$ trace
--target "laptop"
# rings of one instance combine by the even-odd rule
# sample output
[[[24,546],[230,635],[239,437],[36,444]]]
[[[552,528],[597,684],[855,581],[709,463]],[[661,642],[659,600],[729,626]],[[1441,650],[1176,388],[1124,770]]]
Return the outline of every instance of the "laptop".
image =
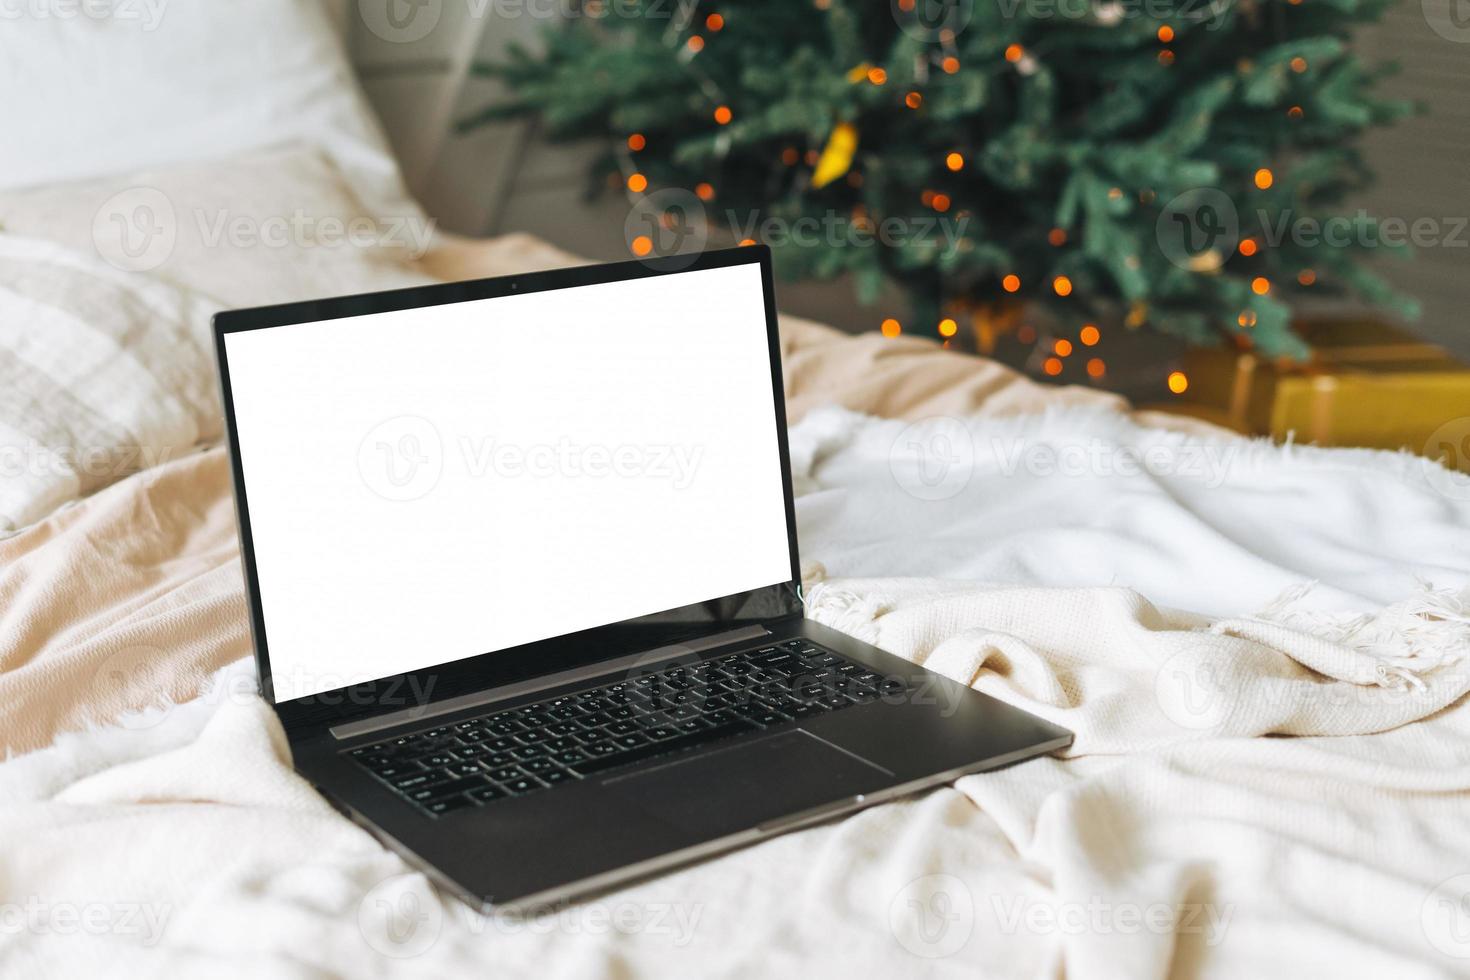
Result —
[[[336,807],[451,892],[482,910],[539,908],[1071,744],[1072,733],[804,617],[769,250],[756,246],[219,313],[213,319],[260,690],[281,720],[298,771]]]

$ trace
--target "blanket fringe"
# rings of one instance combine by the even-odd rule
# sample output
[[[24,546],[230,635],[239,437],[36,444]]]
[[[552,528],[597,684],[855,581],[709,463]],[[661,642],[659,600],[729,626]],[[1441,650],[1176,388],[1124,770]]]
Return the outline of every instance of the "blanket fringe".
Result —
[[[1345,614],[1298,608],[1300,603],[1316,586],[1316,582],[1301,583],[1284,591],[1260,610],[1250,621],[1278,626],[1308,634],[1374,661],[1373,672],[1377,685],[1393,689],[1425,689],[1423,673],[1461,661],[1470,649],[1470,589],[1437,588],[1420,578],[1418,593],[1371,614]],[[1229,623],[1218,623],[1210,628],[1212,632],[1228,632]]]

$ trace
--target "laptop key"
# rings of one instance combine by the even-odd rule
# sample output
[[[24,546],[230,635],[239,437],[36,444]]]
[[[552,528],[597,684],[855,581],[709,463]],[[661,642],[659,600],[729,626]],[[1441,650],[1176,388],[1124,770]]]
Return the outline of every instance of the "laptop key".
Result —
[[[503,798],[507,795],[504,791],[495,786],[487,785],[469,791],[467,795],[472,801],[481,804]]]
[[[523,777],[523,778],[506,782],[501,784],[503,789],[512,795],[523,795],[545,787],[544,783],[533,777]]]
[[[424,804],[424,809],[435,816],[473,805],[472,801],[462,793],[442,798]]]
[[[586,776],[669,753],[703,745],[728,737],[760,730],[757,726],[741,719],[729,724],[659,742],[649,743],[639,747],[598,758],[590,759],[570,767],[573,773],[580,776]]]

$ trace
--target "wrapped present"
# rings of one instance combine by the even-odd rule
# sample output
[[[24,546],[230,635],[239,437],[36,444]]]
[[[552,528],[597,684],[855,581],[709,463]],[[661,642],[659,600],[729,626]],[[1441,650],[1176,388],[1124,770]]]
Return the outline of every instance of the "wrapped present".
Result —
[[[1470,473],[1470,368],[1443,349],[1385,323],[1371,320],[1321,320],[1296,325],[1313,350],[1312,359],[1305,363],[1275,362],[1246,350],[1194,349],[1182,355],[1189,388],[1173,407],[1247,433],[1328,445],[1393,449],[1406,448]]]

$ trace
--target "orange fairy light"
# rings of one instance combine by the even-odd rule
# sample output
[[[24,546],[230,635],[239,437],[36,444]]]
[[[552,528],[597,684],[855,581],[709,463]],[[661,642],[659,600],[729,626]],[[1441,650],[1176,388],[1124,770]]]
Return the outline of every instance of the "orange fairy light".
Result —
[[[628,137],[627,142],[628,148],[633,151],[642,151],[646,146],[646,139],[644,135],[640,133],[634,133]]]
[[[1259,295],[1264,295],[1270,292],[1271,286],[1269,279],[1262,277],[1257,277],[1252,280],[1252,290]]]
[[[1174,371],[1169,374],[1167,380],[1167,385],[1170,391],[1175,394],[1182,394],[1187,390],[1189,383],[1187,376],[1182,371]]]
[[[641,235],[633,239],[630,246],[631,250],[636,256],[643,257],[648,255],[652,250],[653,245],[652,240],[649,236]]]
[[[1053,281],[1053,287],[1058,296],[1065,297],[1070,295],[1073,289],[1071,280],[1065,276],[1056,276]]]
[[[883,336],[889,338],[896,338],[901,332],[901,324],[897,319],[891,318],[885,318],[881,324],[880,329]]]
[[[1043,369],[1046,374],[1050,376],[1055,376],[1060,374],[1063,368],[1062,361],[1056,357],[1048,357],[1043,363]]]
[[[1101,378],[1105,375],[1106,370],[1104,361],[1100,358],[1092,358],[1087,361],[1086,369],[1089,376],[1096,379]]]
[[[1100,331],[1094,324],[1085,324],[1081,329],[1079,333],[1079,339],[1083,345],[1091,347],[1096,345],[1100,340]]]
[[[1020,278],[1014,274],[1007,274],[1002,281],[1002,286],[1005,291],[1013,293],[1019,291],[1021,284]]]
[[[1057,339],[1054,343],[1054,353],[1060,357],[1065,357],[1070,356],[1074,349],[1072,344],[1068,339]]]
[[[729,106],[721,105],[714,110],[713,117],[719,125],[728,125],[732,120],[733,114]]]
[[[634,173],[627,178],[627,186],[629,190],[635,193],[640,193],[647,189],[648,183],[646,177],[640,173]]]
[[[958,325],[955,319],[947,317],[941,320],[938,325],[938,331],[942,337],[952,337],[958,332]]]

